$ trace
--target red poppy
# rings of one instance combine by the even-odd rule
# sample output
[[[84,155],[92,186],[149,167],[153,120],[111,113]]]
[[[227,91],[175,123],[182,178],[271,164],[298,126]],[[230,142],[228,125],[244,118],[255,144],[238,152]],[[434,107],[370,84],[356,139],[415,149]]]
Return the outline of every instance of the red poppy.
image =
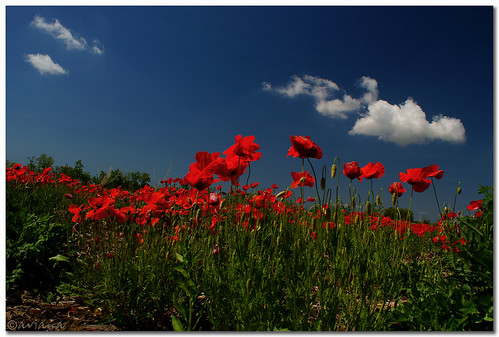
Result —
[[[371,162],[365,166],[361,169],[362,177],[367,179],[378,178],[379,178],[384,175],[385,171],[384,166],[380,163],[378,162],[375,164]]]
[[[402,183],[398,182],[395,182],[391,184],[389,188],[389,192],[392,196],[394,194],[392,193],[397,193],[398,197],[402,196],[402,194],[406,192],[405,188],[403,187]]]
[[[350,179],[354,179],[356,178],[360,181],[362,181],[362,172],[357,162],[353,161],[353,162],[344,163],[344,167],[343,174],[347,176]]]
[[[223,181],[227,181],[231,180],[232,184],[236,185],[238,177],[245,173],[245,171],[249,164],[249,160],[242,160],[239,156],[232,154],[234,153],[229,153],[225,159],[221,159],[221,162],[216,172],[217,176]]]
[[[479,200],[475,201],[471,201],[469,205],[467,207],[468,210],[473,211],[479,210],[483,209],[482,202],[482,200]]]
[[[220,153],[216,152],[211,154],[207,152],[201,151],[195,155],[196,162],[190,165],[189,171],[184,178],[185,182],[191,186],[199,190],[203,190],[205,189],[218,180],[212,178],[217,171],[223,163],[223,159],[219,158]]]
[[[439,180],[443,175],[444,171],[442,170],[438,170],[438,165],[432,165],[424,168],[407,169],[406,173],[400,172],[399,177],[402,182],[407,182],[412,185],[414,191],[419,192],[423,192],[431,185],[431,181],[426,178],[430,177],[434,177]]]
[[[298,173],[296,172],[291,172],[294,181],[291,185],[291,188],[295,188],[299,186],[306,186],[313,187],[315,181],[314,177],[310,175],[307,171],[306,171]]]
[[[440,179],[441,179],[445,171],[437,169],[440,167],[437,165],[432,165],[424,168],[422,169],[425,170],[426,177],[434,177],[439,180]]]
[[[316,144],[312,142],[309,136],[290,136],[290,138],[292,145],[288,152],[287,156],[292,155],[294,158],[298,156],[298,157],[303,159],[308,158],[322,159],[322,151],[320,147]]]
[[[253,142],[255,140],[255,136],[251,136],[243,137],[239,135],[235,137],[235,144],[222,153],[228,156],[231,154],[235,155],[239,157],[243,160],[250,161],[255,161],[261,158],[262,153],[254,152],[261,148],[259,145]]]

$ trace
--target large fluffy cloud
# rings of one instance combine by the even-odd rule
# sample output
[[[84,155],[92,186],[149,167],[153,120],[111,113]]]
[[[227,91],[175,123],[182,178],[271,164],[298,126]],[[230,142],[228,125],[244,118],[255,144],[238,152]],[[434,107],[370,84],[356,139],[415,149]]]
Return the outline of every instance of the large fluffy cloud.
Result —
[[[308,95],[314,97],[316,110],[322,115],[332,118],[346,118],[356,112],[359,117],[350,131],[349,135],[360,135],[375,136],[384,141],[391,142],[399,146],[406,146],[410,144],[424,144],[434,140],[440,140],[455,143],[461,143],[466,140],[464,127],[460,120],[442,115],[434,116],[430,122],[422,108],[411,99],[407,99],[405,103],[398,105],[394,105],[379,99],[378,84],[375,79],[365,76],[358,81],[358,86],[367,91],[359,98],[353,98],[339,88],[337,84],[329,80],[307,75],[301,77],[295,75],[286,87],[274,87],[269,83],[263,83],[264,90],[274,91],[288,97],[294,97],[300,94]]]
[[[357,120],[349,135],[361,135],[376,136],[381,140],[391,142],[401,146],[405,146],[411,144],[423,144],[433,140],[439,140],[460,143],[465,141],[465,130],[463,125],[459,119],[452,118],[440,115],[433,117],[431,122],[427,121],[425,112],[412,99],[408,99],[405,103],[398,105],[392,105],[382,99],[368,105],[367,113]]]
[[[26,55],[26,61],[29,63],[41,73],[39,74],[47,74],[60,75],[69,73],[63,67],[53,61],[49,55],[39,54],[30,54]]]

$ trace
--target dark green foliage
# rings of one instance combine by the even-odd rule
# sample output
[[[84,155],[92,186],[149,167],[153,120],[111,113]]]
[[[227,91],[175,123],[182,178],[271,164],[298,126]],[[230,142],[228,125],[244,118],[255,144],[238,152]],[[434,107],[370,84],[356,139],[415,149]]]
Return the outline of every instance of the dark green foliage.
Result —
[[[70,177],[75,180],[79,180],[82,184],[87,184],[91,181],[92,177],[91,177],[90,173],[86,172],[83,171],[83,165],[81,160],[79,160],[75,162],[75,166],[71,167],[67,165],[61,166],[57,166],[54,170],[54,172],[58,175],[62,173]]]
[[[53,222],[54,215],[47,215],[39,216],[32,214],[25,214],[23,213],[19,215],[21,227],[13,229],[10,225],[9,234],[6,241],[7,283],[7,291],[12,285],[16,284],[23,289],[28,289],[45,294],[49,292],[54,291],[56,286],[62,281],[67,279],[67,273],[69,270],[69,259],[63,254],[67,254],[67,234],[70,226],[68,223],[64,224]]]
[[[383,215],[391,218],[392,219],[399,219],[406,220],[408,219],[411,223],[413,220],[413,214],[412,210],[404,209],[399,207],[397,212],[397,208],[393,207],[389,208],[385,209]]]
[[[467,241],[465,245],[459,245],[459,253],[448,252],[442,255],[446,260],[445,268],[449,270],[447,277],[441,279],[437,282],[422,275],[417,276],[408,291],[408,301],[393,311],[392,316],[393,322],[392,329],[399,330],[434,330],[457,331],[461,330],[486,331],[493,331],[493,196],[492,187],[484,187],[480,186],[479,193],[484,194],[483,204],[483,215],[476,217],[463,217],[459,219],[457,228],[447,232],[450,242],[454,242],[463,238]]]
[[[126,174],[122,172],[118,169],[116,169],[106,173],[102,171],[96,176],[92,178],[92,182],[96,184],[101,184],[107,188],[116,188],[121,186],[123,190],[127,190],[133,192],[147,185],[150,181],[150,177],[148,173],[134,172],[127,172]]]
[[[46,154],[42,154],[37,158],[33,157],[29,157],[29,162],[27,166],[33,171],[33,172],[38,173],[42,172],[44,169],[49,167],[53,168],[54,163],[55,163],[54,159]]]

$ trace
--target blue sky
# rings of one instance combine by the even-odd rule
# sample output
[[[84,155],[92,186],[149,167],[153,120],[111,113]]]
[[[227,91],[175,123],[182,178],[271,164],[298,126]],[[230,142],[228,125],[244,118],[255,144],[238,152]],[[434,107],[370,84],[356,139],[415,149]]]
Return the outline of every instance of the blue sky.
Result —
[[[45,153],[53,157],[57,165],[72,164],[81,159],[87,171],[93,174],[113,168],[150,173],[153,184],[162,179],[170,168],[169,177],[184,177],[197,151],[222,152],[232,145],[236,135],[254,135],[263,155],[258,162],[252,163],[250,182],[259,182],[262,189],[276,183],[282,191],[292,183],[290,171],[301,171],[301,159],[286,157],[292,135],[307,135],[323,149],[324,158],[312,161],[319,176],[323,165],[329,170],[335,155],[343,162],[356,161],[362,166],[370,162],[381,162],[385,167],[386,174],[373,182],[375,190],[382,187],[388,200],[388,187],[406,169],[438,164],[446,173],[436,184],[440,204],[453,202],[457,182],[461,182],[463,193],[458,199],[457,210],[463,209],[472,200],[479,199],[478,185],[493,185],[493,10],[491,6],[473,7],[314,7],[198,6],[178,7],[23,7],[7,6],[6,14],[6,159],[27,164],[27,158]],[[416,218],[436,218],[438,213],[432,188],[421,194],[414,193],[412,205]],[[343,175],[340,179],[340,196],[347,201],[349,180]],[[368,181],[354,182],[363,200],[370,186]],[[400,199],[401,207],[408,207],[409,196],[408,192]],[[314,189],[307,188],[307,196],[314,196]]]

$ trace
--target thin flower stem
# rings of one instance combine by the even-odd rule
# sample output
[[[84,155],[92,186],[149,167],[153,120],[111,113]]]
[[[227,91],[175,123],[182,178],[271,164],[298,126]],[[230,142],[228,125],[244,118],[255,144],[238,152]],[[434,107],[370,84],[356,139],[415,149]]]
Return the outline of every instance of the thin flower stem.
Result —
[[[246,185],[248,185],[249,180],[251,172],[250,171],[250,163],[248,160],[248,174],[246,182]]]
[[[409,203],[409,207],[407,213],[406,220],[409,221],[409,218],[411,210],[411,206],[413,195],[414,190],[415,189],[411,188],[411,194]]]
[[[301,195],[301,206],[303,206],[304,200],[303,201],[304,195],[304,184],[303,181],[300,185]],[[304,174],[304,159],[302,159],[302,174]]]
[[[439,217],[443,216],[441,215],[441,211],[437,196],[436,191],[435,185],[433,179],[433,177],[431,177],[432,183],[433,188],[435,197],[436,200],[439,213]]]
[[[319,193],[317,186],[317,180],[316,176],[315,171],[311,162],[310,161],[310,160],[307,156],[307,159],[310,165],[311,166],[315,181],[315,185],[317,196],[319,200],[319,207],[322,207],[321,199]]]

